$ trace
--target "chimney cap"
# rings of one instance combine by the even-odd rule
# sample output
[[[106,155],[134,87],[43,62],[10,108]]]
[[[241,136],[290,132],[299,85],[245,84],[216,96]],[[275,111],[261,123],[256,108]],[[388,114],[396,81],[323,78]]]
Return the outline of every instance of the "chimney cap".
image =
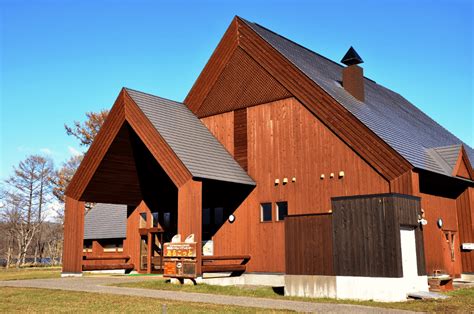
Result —
[[[352,46],[351,46],[342,59],[341,62],[342,63],[348,66],[353,65],[364,63],[362,59],[355,50]]]

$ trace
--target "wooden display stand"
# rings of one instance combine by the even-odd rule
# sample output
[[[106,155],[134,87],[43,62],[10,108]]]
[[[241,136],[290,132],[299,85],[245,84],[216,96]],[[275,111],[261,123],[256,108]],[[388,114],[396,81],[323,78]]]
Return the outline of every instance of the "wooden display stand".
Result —
[[[192,279],[196,278],[196,249],[197,245],[196,242],[189,243],[184,242],[164,243],[164,271],[163,276],[166,277],[181,279]]]

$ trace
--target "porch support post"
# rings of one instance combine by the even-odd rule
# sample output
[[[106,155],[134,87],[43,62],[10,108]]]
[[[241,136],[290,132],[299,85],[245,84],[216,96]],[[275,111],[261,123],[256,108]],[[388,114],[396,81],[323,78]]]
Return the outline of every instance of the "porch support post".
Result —
[[[67,196],[65,198],[64,227],[63,260],[62,261],[62,276],[75,276],[82,275],[83,238],[84,234],[84,212],[85,206],[84,202],[79,201]]]
[[[191,179],[181,186],[178,191],[178,233],[180,233],[184,240],[189,234],[194,234],[197,245],[196,260],[196,274],[201,277],[202,255],[201,243],[202,239],[202,182],[193,180]]]

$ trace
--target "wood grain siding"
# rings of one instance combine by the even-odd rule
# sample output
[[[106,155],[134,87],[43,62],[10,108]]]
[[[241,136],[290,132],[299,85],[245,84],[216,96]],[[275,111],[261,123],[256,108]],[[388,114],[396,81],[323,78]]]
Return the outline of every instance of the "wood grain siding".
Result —
[[[285,240],[284,223],[275,221],[276,214],[275,201],[287,201],[289,215],[301,214],[326,213],[331,209],[330,197],[389,192],[389,183],[293,97],[287,99],[247,108],[248,168],[248,173],[257,182],[257,186],[252,192],[234,212],[237,220],[232,224],[226,222],[213,236],[215,254],[222,255],[248,254],[252,256],[247,268],[248,272],[285,272]],[[260,223],[260,203],[273,202],[273,222]],[[225,133],[234,132],[229,120],[224,122]],[[285,177],[289,180],[288,184],[274,185],[275,178],[282,181]],[[339,171],[344,171],[344,178],[338,178]],[[330,173],[335,173],[335,178],[329,179]],[[325,180],[320,179],[320,174],[325,174]],[[215,116],[213,121],[222,121]],[[292,182],[294,176],[296,181]]]
[[[130,132],[133,132],[128,124],[124,123],[117,134],[89,182],[82,195],[80,200],[102,203],[127,204],[138,204],[142,198],[139,180],[136,168],[136,163],[130,138]]]
[[[461,262],[458,224],[456,204],[456,199],[424,193],[420,193],[421,199],[421,206],[425,211],[425,219],[429,222],[424,228],[424,235],[426,262],[426,270],[428,274],[432,274],[438,270],[455,276],[459,276],[461,272]],[[445,231],[451,231],[456,232],[454,250],[454,261],[451,260],[451,254],[450,247],[445,237]],[[436,223],[440,217],[443,221],[443,227],[439,228]]]
[[[460,244],[465,243],[474,243],[474,187],[469,187],[460,195],[456,201],[457,213],[458,217],[460,217],[459,222],[459,234]],[[469,251],[461,251],[462,273],[474,273],[474,251]]]
[[[62,273],[82,273],[83,240],[84,226],[84,203],[76,200],[66,195],[65,200],[64,236],[63,253],[63,258]]]
[[[400,241],[400,226],[418,227],[415,221],[420,209],[419,198],[400,195],[386,194],[384,195],[374,195],[338,198],[332,198],[333,211],[334,265],[336,275],[349,276],[394,277],[403,277]],[[418,274],[424,274],[423,255],[417,254],[421,257],[418,263]],[[417,251],[424,251],[418,239]]]
[[[181,235],[183,240],[191,234],[194,234],[195,240],[198,244],[198,248],[201,248],[202,234],[202,182],[198,181],[190,180],[178,189],[178,231]],[[198,276],[201,274],[201,260],[202,250],[197,250],[196,262],[197,260],[196,269]]]
[[[244,170],[248,171],[247,146],[248,146],[247,141],[247,109],[246,108],[242,109],[236,110],[234,112],[234,158]]]
[[[383,141],[315,83],[303,74],[299,69],[280,54],[242,21],[237,18],[239,22],[239,46],[254,59],[315,115],[322,121],[350,147],[355,150],[388,180],[394,179],[413,167],[393,149]]]
[[[289,97],[291,94],[243,50],[237,46],[228,62],[197,111],[194,111],[198,117],[204,117],[247,107]]]
[[[406,172],[398,177],[390,181],[390,192],[395,193],[406,194],[411,195],[415,195],[417,194],[418,186],[418,181],[417,177],[412,170]]]
[[[86,187],[106,153],[109,147],[115,138],[120,129],[123,124],[125,118],[124,101],[124,90],[122,90],[109,113],[107,118],[84,157],[76,172],[68,186],[65,192],[66,195],[77,200],[81,198],[82,194]]]
[[[285,219],[285,245],[286,249],[285,254],[286,274],[299,275],[326,275],[328,276],[335,275],[333,264],[333,245],[332,218],[331,214],[320,214],[316,215],[303,215],[287,216]]]
[[[238,44],[238,35],[237,31],[238,27],[238,23],[237,19],[234,19],[216,48],[185,99],[184,102],[195,114],[206,97],[228,62]]]
[[[234,128],[233,130],[234,122],[234,112],[232,111],[230,112],[207,117],[201,119],[202,122],[219,141],[233,157],[234,155]]]

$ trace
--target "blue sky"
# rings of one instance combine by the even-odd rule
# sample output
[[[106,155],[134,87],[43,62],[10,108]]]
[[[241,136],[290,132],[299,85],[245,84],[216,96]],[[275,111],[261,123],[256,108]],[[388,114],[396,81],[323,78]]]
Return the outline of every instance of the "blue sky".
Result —
[[[128,87],[180,101],[184,98],[215,48],[235,14],[258,23],[338,62],[352,44],[364,60],[365,75],[401,94],[471,146],[474,146],[473,123],[473,3],[467,0],[435,1],[257,1],[67,1],[14,1],[0,0],[0,166],[0,178],[8,177],[13,166],[30,154],[37,153],[49,154],[58,165],[81,148],[76,141],[65,134],[63,124],[84,119],[84,113],[111,107],[122,86]]]

